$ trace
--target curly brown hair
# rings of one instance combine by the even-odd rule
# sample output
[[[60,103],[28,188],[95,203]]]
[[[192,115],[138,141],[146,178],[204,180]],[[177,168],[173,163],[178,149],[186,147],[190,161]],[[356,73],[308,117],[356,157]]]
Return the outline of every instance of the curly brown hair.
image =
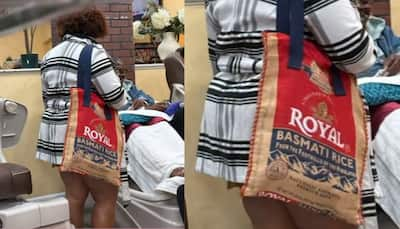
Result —
[[[59,36],[62,37],[66,34],[79,34],[95,38],[99,38],[104,37],[107,33],[107,26],[105,18],[102,12],[97,9],[93,7],[89,7],[91,8],[86,8],[80,11],[61,17],[57,22],[57,28]]]

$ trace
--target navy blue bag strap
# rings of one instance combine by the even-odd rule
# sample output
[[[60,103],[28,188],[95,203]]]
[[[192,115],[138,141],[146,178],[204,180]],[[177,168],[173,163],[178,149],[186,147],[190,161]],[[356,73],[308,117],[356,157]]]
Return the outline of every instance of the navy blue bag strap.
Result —
[[[84,90],[84,106],[86,107],[90,106],[91,90],[91,63],[92,57],[93,45],[86,45],[83,49],[80,54],[78,66],[78,73],[77,80],[78,80],[77,84],[78,88],[80,88]],[[112,116],[110,108],[106,105],[104,110],[105,114],[107,120],[111,120]]]
[[[289,18],[290,18],[289,4],[289,0],[278,0],[277,13],[277,31],[283,33],[290,35],[290,22]]]
[[[334,65],[332,65],[331,68],[331,73],[333,77],[333,86],[334,92],[336,96],[345,96],[346,94],[343,83],[341,79],[341,77],[340,70]]]
[[[91,83],[91,63],[93,46],[91,45],[86,45],[83,49],[80,54],[78,68],[78,74],[77,79],[78,77],[78,88],[80,88],[84,90],[84,106],[87,107],[90,105]]]
[[[303,42],[304,32],[304,26],[305,22],[304,17],[304,0],[278,0],[277,11],[277,31],[283,33],[290,35],[290,47],[288,67],[294,69],[300,70],[303,68],[302,64],[304,52],[304,46]],[[335,95],[340,96],[344,96],[345,92],[340,72],[333,64],[331,70],[333,78],[333,87]]]
[[[302,69],[303,52],[304,20],[304,0],[278,0],[277,13],[277,31],[283,33],[290,35],[290,50],[288,67],[295,69]]]

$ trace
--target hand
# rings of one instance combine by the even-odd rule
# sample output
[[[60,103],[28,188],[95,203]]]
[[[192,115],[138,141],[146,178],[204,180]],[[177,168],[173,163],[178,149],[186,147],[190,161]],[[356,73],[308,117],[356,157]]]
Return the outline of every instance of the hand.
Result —
[[[390,76],[397,75],[400,71],[400,55],[395,54],[390,56],[385,60],[384,64],[386,71],[385,70],[386,74],[384,74]]]
[[[146,104],[145,100],[141,99],[136,99],[135,101],[134,99],[132,106],[133,110],[134,110],[138,109],[142,107],[146,107],[147,103]]]

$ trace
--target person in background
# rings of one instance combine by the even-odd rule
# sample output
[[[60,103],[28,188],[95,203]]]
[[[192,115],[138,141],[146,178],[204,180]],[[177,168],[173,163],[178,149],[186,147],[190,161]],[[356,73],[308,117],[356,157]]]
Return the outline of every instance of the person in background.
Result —
[[[133,109],[137,109],[145,106],[152,105],[156,102],[154,100],[152,97],[136,87],[136,85],[130,80],[126,79],[126,75],[128,72],[128,70],[120,58],[115,57],[111,57],[114,69],[119,77],[128,95],[128,99]]]
[[[171,98],[173,90],[173,84],[180,84],[184,85],[184,49],[185,48],[181,47],[174,52],[169,55],[163,60],[165,67],[166,78],[168,86],[170,90],[170,98]]]
[[[374,65],[361,73],[357,74],[358,77],[368,77],[377,75],[388,76],[392,76],[396,75],[400,73],[400,38],[393,33],[392,29],[388,26],[383,18],[376,17],[371,14],[371,4],[373,4],[374,0],[353,0],[353,2],[359,10],[363,25],[367,30],[369,34],[373,39],[376,47],[377,59]]]
[[[195,168],[197,172],[216,177],[221,177],[233,186],[240,186],[244,183],[247,172],[250,143],[254,117],[256,109],[260,75],[264,64],[263,57],[264,52],[262,38],[261,31],[276,31],[276,1],[254,0],[205,0],[206,7],[209,55],[214,76],[210,83],[207,93],[201,127]],[[305,38],[311,40],[325,52],[336,66],[347,72],[358,73],[367,69],[375,62],[374,49],[374,44],[364,29],[357,12],[352,6],[350,0],[342,0],[332,1],[319,0],[315,1],[305,1]],[[293,229],[297,228],[318,229],[348,229],[357,227],[299,207],[267,198],[248,197],[243,199],[243,205],[255,229]]]
[[[77,77],[79,58],[81,52],[86,45],[93,45],[92,61],[91,65],[92,71],[91,82],[97,92],[109,106],[115,109],[119,109],[127,104],[125,93],[120,81],[112,66],[112,62],[102,45],[98,44],[95,39],[103,37],[108,33],[105,19],[102,13],[94,8],[87,8],[81,11],[64,16],[57,21],[57,28],[62,41],[45,55],[41,68],[41,75],[44,110],[40,127],[36,158],[47,162],[58,167],[62,161],[64,142],[68,119],[70,99],[70,89],[77,86]],[[65,186],[66,197],[68,201],[70,212],[70,221],[77,228],[83,227],[84,205],[89,193],[93,197],[95,204],[92,214],[92,227],[103,228],[110,228],[114,226],[118,187],[104,181],[92,177],[71,172],[59,172]]]
[[[128,100],[131,100],[132,108],[134,110],[142,108],[161,111],[173,117],[169,123],[176,131],[183,140],[184,138],[184,128],[183,121],[184,123],[183,115],[184,111],[180,104],[181,103],[155,103],[152,97],[136,87],[132,81],[126,79],[126,75],[127,71],[126,67],[120,59],[116,57],[112,58],[114,68],[124,86],[129,95]],[[180,185],[177,189],[177,201],[181,216],[185,224],[187,229],[187,222],[185,202],[184,195],[184,185]],[[169,177],[173,177],[178,176],[184,177],[184,167],[178,167],[172,171]],[[130,134],[129,125],[126,129],[128,138]],[[183,56],[183,49],[179,49],[182,51],[177,51]],[[183,70],[180,74],[184,74]],[[157,162],[157,159],[152,160]],[[123,110],[127,108],[122,108]]]
[[[375,161],[380,192],[379,197],[375,199],[382,210],[400,227],[400,214],[397,210],[400,200],[398,197],[397,192],[400,186],[398,163],[400,159],[399,155],[398,138],[400,134],[397,127],[400,119],[398,112],[400,108],[400,85],[398,80],[400,76],[400,37],[397,36],[383,18],[373,16],[371,12],[371,5],[375,0],[353,0],[353,2],[359,10],[363,25],[374,40],[377,55],[377,59],[374,65],[365,71],[357,74],[360,89],[364,94],[366,101],[370,107],[371,119],[371,125],[373,140],[373,145],[376,157]]]
[[[174,52],[167,56],[163,61],[165,66],[166,78],[168,86],[170,90],[170,100],[174,100],[173,96],[174,84],[179,84],[184,85],[184,48],[180,47]],[[184,139],[184,108],[183,104],[182,104],[176,112],[173,119],[170,123],[182,138]],[[183,103],[184,101],[179,101]]]
[[[133,110],[140,109],[140,108],[156,110],[161,111],[165,111],[169,104],[164,102],[160,102],[156,103],[153,97],[141,90],[130,80],[126,79],[126,75],[128,71],[122,60],[116,57],[111,58],[113,65],[113,67],[119,77],[124,88],[127,93],[128,105],[120,109],[125,110],[129,108]]]
[[[151,110],[155,110],[167,113],[168,115],[173,116],[172,120],[168,123],[177,131],[180,136],[184,139],[184,111],[183,104],[179,103],[171,104],[167,102],[160,102],[156,103],[152,97],[136,87],[132,81],[126,79],[126,73],[128,72],[122,61],[118,58],[113,57],[115,58],[111,58],[113,62],[113,66],[115,70],[119,76],[125,88],[128,93],[128,100],[130,101],[127,106],[122,108],[121,110],[126,110],[130,105],[133,110],[142,108]]]

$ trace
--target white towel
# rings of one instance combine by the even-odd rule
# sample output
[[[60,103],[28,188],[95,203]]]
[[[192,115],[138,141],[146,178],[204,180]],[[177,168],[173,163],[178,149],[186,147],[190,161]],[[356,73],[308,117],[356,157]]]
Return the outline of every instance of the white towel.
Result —
[[[379,181],[383,195],[383,196],[377,199],[378,203],[387,214],[391,217],[398,227],[400,227],[400,211],[397,210],[400,205],[400,197],[398,194],[398,190],[400,190],[400,147],[399,143],[400,135],[400,110],[395,110],[388,115],[381,124],[373,142],[373,146],[376,153],[376,164],[379,177]]]
[[[128,162],[128,174],[136,183],[143,192],[150,193],[158,191],[162,191],[176,194],[176,190],[178,186],[184,183],[184,177],[169,178],[170,175],[173,170],[180,167],[184,167],[184,143],[182,139],[172,127],[166,122],[161,122],[150,126],[142,126],[135,129],[131,134],[127,142]]]

